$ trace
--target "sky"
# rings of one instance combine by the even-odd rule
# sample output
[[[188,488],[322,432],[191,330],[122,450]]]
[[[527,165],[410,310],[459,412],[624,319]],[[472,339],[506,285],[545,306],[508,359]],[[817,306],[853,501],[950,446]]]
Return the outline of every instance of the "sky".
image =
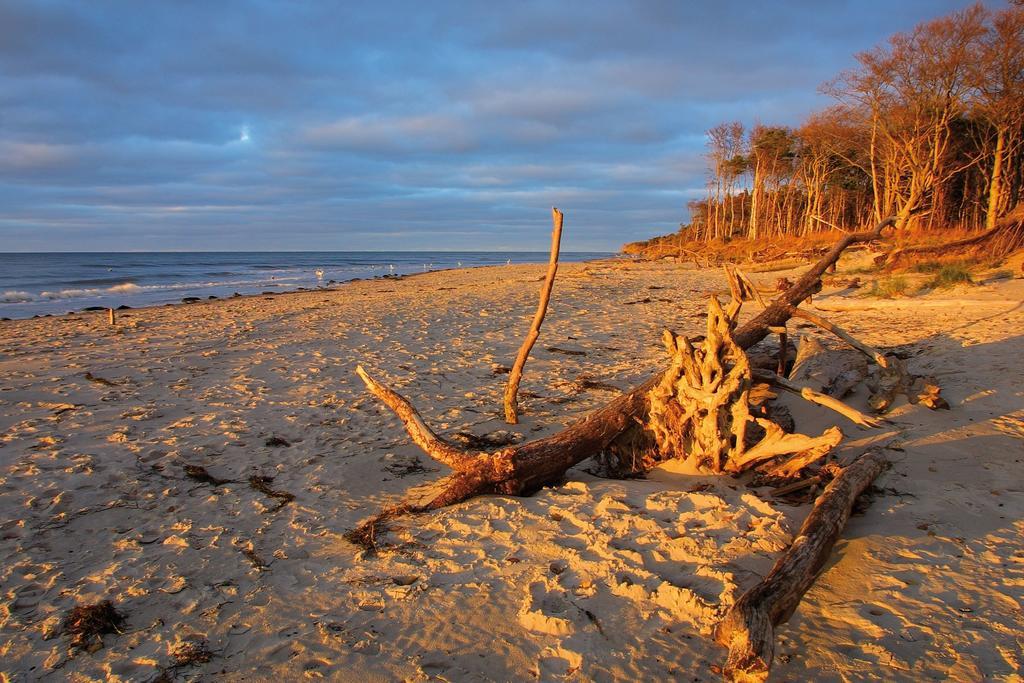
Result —
[[[451,2],[356,2],[192,0],[67,2],[0,0],[0,251],[279,250],[547,250],[550,237],[550,206],[565,212],[564,250],[614,251],[626,242],[675,231],[688,217],[686,203],[703,194],[706,181],[705,130],[723,121],[793,125],[828,102],[818,86],[854,64],[854,55],[919,22],[965,6],[948,0],[714,0]]]

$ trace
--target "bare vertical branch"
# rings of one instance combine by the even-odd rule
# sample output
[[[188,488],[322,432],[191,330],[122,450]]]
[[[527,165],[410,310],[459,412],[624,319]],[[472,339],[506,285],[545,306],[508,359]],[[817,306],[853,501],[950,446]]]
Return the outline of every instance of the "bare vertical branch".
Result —
[[[539,336],[541,326],[545,317],[557,270],[561,235],[563,223],[563,214],[556,208],[552,208],[553,227],[549,265],[545,281],[540,293],[539,303],[528,334],[520,348],[510,374],[504,397],[505,420],[510,424],[518,424],[518,410],[517,395],[524,366],[535,343]]]

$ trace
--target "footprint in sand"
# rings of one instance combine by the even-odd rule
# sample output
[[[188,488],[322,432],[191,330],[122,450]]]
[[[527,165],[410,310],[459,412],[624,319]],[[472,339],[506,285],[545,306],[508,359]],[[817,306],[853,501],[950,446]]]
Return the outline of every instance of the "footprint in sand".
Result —
[[[539,633],[558,636],[568,636],[576,631],[572,613],[580,611],[569,600],[567,594],[556,584],[542,580],[530,584],[529,595],[523,603],[518,613],[519,622],[526,629]]]

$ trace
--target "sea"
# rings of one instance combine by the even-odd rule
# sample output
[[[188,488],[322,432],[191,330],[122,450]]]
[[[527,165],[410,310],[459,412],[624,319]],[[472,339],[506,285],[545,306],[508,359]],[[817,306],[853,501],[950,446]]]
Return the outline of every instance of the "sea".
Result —
[[[25,318],[42,315],[54,315],[94,308],[138,307],[180,302],[188,297],[207,298],[331,287],[350,280],[419,273],[447,269],[505,264],[546,263],[550,255],[546,252],[429,252],[395,251],[391,252],[250,252],[0,253],[0,318]],[[582,261],[612,256],[609,252],[561,252],[560,262]]]

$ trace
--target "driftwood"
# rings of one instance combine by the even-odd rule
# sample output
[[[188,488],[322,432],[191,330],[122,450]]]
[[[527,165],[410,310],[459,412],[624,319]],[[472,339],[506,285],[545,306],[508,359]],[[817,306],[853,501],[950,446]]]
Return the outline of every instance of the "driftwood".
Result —
[[[774,653],[774,628],[788,620],[824,565],[834,544],[844,528],[856,499],[889,464],[877,449],[867,452],[847,467],[826,487],[791,545],[777,561],[764,580],[743,594],[731,608],[716,629],[715,639],[730,650],[724,672],[728,679],[736,681],[764,681],[769,673]]]
[[[795,360],[789,374],[789,379],[820,391],[829,396],[841,399],[862,382],[869,375],[867,362],[864,355],[852,349],[827,349],[817,337],[810,335],[803,335],[800,339]]]
[[[882,367],[886,367],[886,359],[880,351],[856,339],[845,330],[827,319],[805,310],[793,307],[792,316],[806,320],[831,333],[862,353]]]
[[[786,375],[788,363],[788,346],[789,342],[787,329],[785,325],[770,328],[770,331],[778,335],[779,339],[778,361],[776,367],[776,374],[782,376]]]
[[[537,310],[531,324],[529,332],[523,342],[510,372],[504,395],[504,407],[506,422],[513,424],[518,423],[518,406],[517,395],[522,373],[530,352],[539,336],[541,326],[545,317],[558,267],[558,260],[563,222],[563,214],[556,208],[552,208],[553,226],[549,265],[541,292]]]
[[[428,455],[452,468],[454,472],[415,500],[401,505],[402,509],[412,511],[428,510],[459,502],[476,495],[491,493],[525,495],[561,479],[567,469],[593,456],[603,454],[612,465],[608,470],[626,473],[641,471],[650,464],[650,454],[655,443],[649,424],[652,391],[666,373],[658,372],[644,383],[573,423],[557,434],[490,452],[475,452],[463,450],[449,444],[432,432],[408,401],[359,368],[358,372],[369,390],[396,413],[413,439]],[[889,217],[868,231],[847,234],[797,280],[753,318],[732,333],[732,340],[736,347],[746,350],[770,334],[770,328],[784,324],[791,317],[793,308],[821,289],[821,277],[849,246],[879,239],[884,229],[893,225],[896,218]]]
[[[800,396],[807,401],[829,409],[840,414],[859,425],[864,427],[875,428],[882,426],[883,422],[880,418],[867,415],[833,397],[814,390],[809,387],[803,386],[783,377],[762,371],[754,371],[753,376],[756,380],[777,386],[796,395]]]
[[[869,380],[869,387],[872,393],[869,399],[869,404],[872,410],[879,413],[888,411],[899,395],[905,395],[910,403],[915,404],[920,403],[931,409],[949,409],[949,405],[940,395],[940,388],[932,378],[913,375],[908,371],[904,362],[892,353],[886,356],[887,365]]]
[[[817,337],[805,334],[800,337],[795,357],[788,376],[793,381],[818,389],[823,389],[831,380],[835,371],[832,355]]]
[[[701,471],[738,473],[777,456],[815,451],[820,458],[839,442],[843,433],[834,428],[817,437],[786,433],[772,421],[756,417],[752,418],[764,431],[764,435],[754,443],[748,445],[747,425],[752,419],[749,396],[754,375],[746,355],[734,342],[732,330],[743,297],[741,281],[730,273],[734,297],[727,310],[723,310],[715,297],[710,300],[705,339],[698,347],[666,330],[664,342],[672,362],[650,394],[646,428],[652,435],[655,445],[652,456],[655,461],[673,458],[692,461]]]

